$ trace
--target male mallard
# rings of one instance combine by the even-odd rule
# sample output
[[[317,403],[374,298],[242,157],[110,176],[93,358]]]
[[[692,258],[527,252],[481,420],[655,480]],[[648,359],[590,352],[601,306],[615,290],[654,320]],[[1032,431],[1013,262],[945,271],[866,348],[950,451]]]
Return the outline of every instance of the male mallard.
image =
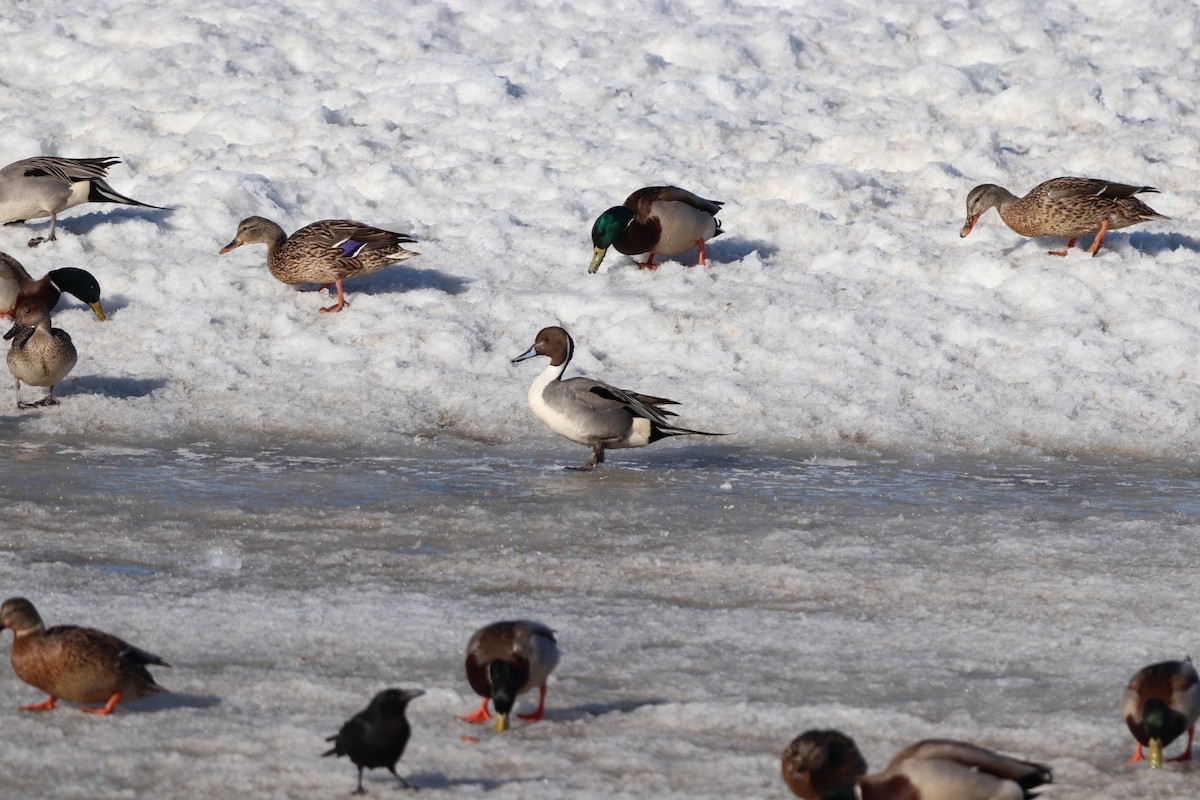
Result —
[[[1022,761],[972,744],[949,740],[929,739],[917,743],[898,753],[881,773],[860,776],[856,782],[844,783],[820,796],[824,800],[997,800],[1018,800],[1036,797],[1052,779],[1052,770],[1045,765]],[[842,759],[820,759],[820,741],[810,742],[812,751],[808,756],[809,763],[816,765],[816,774],[794,777],[795,782],[811,787],[832,785],[851,771],[844,763],[865,765],[852,740],[835,731],[829,732],[839,737],[831,740]],[[835,779],[830,770],[840,767],[842,777]]]
[[[966,237],[984,212],[995,206],[1004,222],[1018,234],[1028,237],[1065,237],[1070,239],[1065,250],[1048,252],[1052,255],[1065,256],[1078,237],[1095,233],[1095,238],[1088,251],[1097,256],[1107,230],[1121,228],[1152,219],[1169,219],[1133,196],[1140,193],[1160,191],[1153,187],[1124,185],[1095,179],[1074,177],[1059,177],[1035,186],[1024,198],[1018,198],[1005,188],[992,184],[979,185],[972,190],[967,199],[967,218],[960,235]]]
[[[550,363],[529,387],[528,401],[536,416],[554,432],[570,440],[593,448],[592,456],[584,466],[569,469],[590,470],[603,461],[606,449],[643,447],[666,437],[680,435],[723,435],[678,427],[670,423],[667,418],[676,414],[662,409],[662,405],[676,405],[675,401],[620,389],[590,378],[578,377],[563,381],[561,377],[573,355],[574,342],[564,328],[553,326],[539,331],[532,346],[524,353],[513,359],[513,363],[539,356],[549,357]]]
[[[1181,661],[1166,661],[1147,666],[1138,671],[1129,682],[1121,701],[1121,712],[1137,744],[1134,755],[1128,761],[1135,762],[1143,760],[1142,747],[1148,747],[1146,759],[1154,769],[1162,765],[1163,749],[1186,731],[1188,735],[1187,748],[1171,761],[1190,761],[1194,735],[1194,726],[1200,715],[1200,680],[1189,656]]]
[[[795,795],[806,800],[822,800],[826,795],[848,786],[853,786],[859,777],[867,773],[867,763],[852,738],[836,730],[810,730],[796,737],[784,751],[781,764],[783,780]]]
[[[411,236],[375,228],[352,220],[322,220],[301,228],[288,237],[279,225],[263,217],[253,216],[242,221],[233,240],[219,251],[223,254],[244,244],[266,243],[268,267],[272,275],[285,284],[320,283],[325,288],[336,284],[338,301],[335,305],[319,309],[323,313],[338,313],[345,305],[342,280],[369,275],[389,265],[403,261],[419,254],[402,248],[401,244],[416,242]]]
[[[672,186],[642,188],[631,194],[622,205],[609,208],[595,222],[592,229],[594,255],[589,267],[589,274],[597,271],[610,245],[625,255],[648,253],[647,261],[637,263],[640,268],[657,269],[653,262],[656,255],[674,255],[698,246],[700,266],[705,264],[705,241],[724,233],[715,217],[723,203],[702,198],[688,191]]]
[[[8,224],[17,224],[32,218],[51,217],[51,229],[48,237],[36,237],[28,242],[31,248],[43,242],[56,240],[57,213],[87,202],[116,203],[163,210],[163,208],[137,201],[113,190],[104,179],[108,168],[120,161],[115,157],[73,159],[44,156],[20,160],[0,169],[0,220]]]
[[[321,756],[347,756],[358,769],[358,785],[354,794],[366,794],[362,782],[363,770],[384,767],[396,777],[404,788],[413,788],[396,772],[395,767],[402,755],[410,738],[411,730],[406,715],[407,705],[411,700],[424,694],[423,690],[406,690],[391,688],[379,692],[365,709],[357,713],[342,725],[338,733],[325,739],[335,745]]]
[[[554,633],[545,623],[526,620],[496,622],[477,630],[468,642],[465,665],[468,680],[473,690],[484,699],[476,711],[459,719],[474,723],[489,722],[488,703],[492,701],[496,714],[495,731],[502,732],[509,728],[509,715],[518,695],[538,687],[540,693],[537,709],[531,715],[517,715],[521,720],[536,721],[543,719],[547,679],[559,662],[560,654]]]
[[[111,714],[118,703],[135,700],[167,690],[157,684],[145,666],[150,665],[171,666],[159,657],[131,645],[117,637],[94,629],[65,625],[47,629],[32,603],[23,598],[11,598],[0,604],[0,631],[6,628],[15,632],[11,658],[13,670],[20,679],[50,695],[43,703],[21,707],[25,710],[41,711],[54,709],[59,699],[81,704],[106,704],[101,708],[81,707],[84,712],[106,715]]]
[[[49,311],[40,302],[29,300],[21,302],[14,314],[14,325],[2,338],[12,341],[7,357],[7,364],[16,381],[17,405],[19,409],[56,405],[58,401],[53,398],[53,387],[68,375],[77,362],[77,352],[68,333],[52,326]],[[49,387],[46,396],[36,403],[23,403],[20,398],[20,388],[22,380],[28,385]]]
[[[20,301],[27,299],[35,300],[51,311],[56,306],[62,292],[70,294],[89,305],[100,320],[105,321],[106,317],[100,303],[100,288],[94,276],[84,270],[70,267],[52,270],[36,282],[18,261],[5,253],[0,252],[0,317],[10,317]]]

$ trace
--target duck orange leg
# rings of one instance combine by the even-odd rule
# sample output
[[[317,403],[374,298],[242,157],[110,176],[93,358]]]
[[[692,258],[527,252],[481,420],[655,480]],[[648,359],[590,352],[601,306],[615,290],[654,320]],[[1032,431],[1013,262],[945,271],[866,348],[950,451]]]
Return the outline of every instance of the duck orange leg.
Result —
[[[699,254],[699,259],[698,264],[703,267],[706,263],[705,256],[705,245],[704,240],[698,240]]]
[[[36,711],[47,711],[55,709],[58,697],[51,696],[41,703],[21,706],[21,710]]]
[[[1128,759],[1126,763],[1133,763],[1145,760],[1141,743],[1139,742],[1136,746],[1134,754]]]
[[[652,251],[645,262],[636,262],[640,270],[641,269],[657,270],[657,266],[653,263],[655,254]]]
[[[1186,749],[1181,755],[1174,758],[1168,759],[1169,761],[1190,762],[1192,759],[1192,750],[1194,739],[1194,725],[1188,729],[1188,741]]]
[[[111,715],[120,700],[121,693],[119,691],[114,693],[103,707],[97,708],[85,707],[81,706],[80,710],[86,713],[101,715]]]
[[[1076,245],[1077,238],[1071,238],[1068,243],[1065,249],[1061,251],[1048,251],[1048,254],[1057,256],[1061,256],[1065,257],[1070,249]]]
[[[337,278],[336,283],[337,295],[338,301],[334,306],[326,307],[320,309],[320,313],[336,313],[341,311],[345,307],[342,280]]]
[[[489,698],[484,698],[479,708],[474,712],[464,716],[460,716],[459,719],[473,724],[479,724],[487,722],[491,720],[491,716],[488,711]]]
[[[1109,228],[1109,224],[1106,218],[1102,223],[1093,243],[1089,249],[1089,251],[1094,258],[1098,254],[1106,233]]]
[[[540,721],[544,719],[544,703],[547,689],[544,683],[540,688],[539,704],[537,708],[532,714],[526,715],[517,715],[519,719],[532,722]]]

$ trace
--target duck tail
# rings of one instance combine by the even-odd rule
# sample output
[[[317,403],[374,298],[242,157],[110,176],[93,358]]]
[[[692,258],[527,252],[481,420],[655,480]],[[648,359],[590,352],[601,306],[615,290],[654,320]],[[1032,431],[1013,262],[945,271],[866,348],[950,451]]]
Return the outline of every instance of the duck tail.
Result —
[[[166,207],[159,207],[136,200],[118,193],[102,179],[96,178],[89,181],[88,202],[107,203],[116,203],[149,208],[159,210],[167,210]]]
[[[651,421],[651,431],[648,442],[652,443],[664,438],[681,435],[723,436],[729,434],[723,433],[708,432],[663,424],[655,421]]]

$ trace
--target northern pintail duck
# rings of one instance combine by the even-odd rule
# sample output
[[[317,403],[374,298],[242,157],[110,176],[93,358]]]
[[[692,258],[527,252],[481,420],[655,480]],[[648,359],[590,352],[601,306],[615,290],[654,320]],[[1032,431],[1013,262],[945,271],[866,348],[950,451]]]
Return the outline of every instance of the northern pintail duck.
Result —
[[[649,254],[645,262],[638,262],[639,268],[656,269],[654,259],[656,255],[673,255],[699,247],[699,265],[705,265],[705,241],[724,233],[716,217],[723,203],[702,198],[686,190],[671,186],[641,188],[631,194],[621,206],[612,207],[598,217],[592,228],[594,254],[588,271],[593,274],[597,271],[610,245],[625,255]]]
[[[723,435],[678,427],[671,424],[666,417],[677,416],[660,408],[665,405],[677,405],[675,401],[620,389],[590,378],[580,377],[564,380],[560,379],[573,355],[574,343],[565,329],[555,326],[539,331],[532,346],[523,354],[513,359],[515,363],[538,356],[548,356],[551,364],[533,381],[528,393],[529,404],[540,420],[556,433],[570,440],[593,448],[592,456],[582,467],[568,469],[590,470],[603,461],[606,449],[642,447],[666,437],[689,434],[700,435]]]
[[[1137,744],[1134,755],[1128,761],[1135,762],[1145,759],[1155,768],[1161,766],[1163,759],[1163,749],[1186,732],[1188,736],[1186,750],[1171,761],[1191,761],[1195,722],[1200,718],[1200,679],[1190,657],[1180,661],[1166,661],[1147,666],[1138,671],[1129,682],[1121,702],[1121,712]],[[1142,747],[1147,747],[1148,752],[1144,757]]]
[[[827,800],[994,800],[1016,800],[1032,798],[1044,791],[1052,781],[1052,771],[1048,766],[1019,760],[976,745],[952,740],[931,739],[916,743],[898,753],[881,773],[866,775],[819,795],[811,793],[799,796]],[[807,756],[809,763],[816,765],[816,772],[806,778],[795,779],[798,784],[806,787],[825,786],[843,778],[849,771],[846,765],[867,767],[852,740],[842,734],[828,739],[840,756],[823,761],[819,758],[820,740],[812,742],[813,750]],[[841,777],[835,778],[827,770],[831,767],[839,767]]]
[[[43,242],[56,240],[57,213],[84,203],[115,203],[162,210],[163,208],[135,200],[117,192],[104,180],[110,167],[120,161],[115,157],[73,159],[47,156],[41,156],[20,160],[0,169],[0,221],[10,224],[22,223],[29,219],[51,217],[51,227],[48,237],[36,237],[27,242],[31,248]]]
[[[24,301],[15,311],[13,325],[3,338],[12,341],[7,357],[7,364],[16,381],[17,405],[19,409],[56,405],[58,401],[53,398],[53,389],[71,370],[77,362],[77,352],[68,333],[52,326],[49,311],[40,302]],[[48,387],[47,395],[41,400],[33,403],[23,403],[20,398],[21,381],[33,386]]]
[[[85,270],[71,267],[52,270],[41,278],[35,281],[18,261],[5,253],[0,252],[0,317],[11,317],[17,305],[24,300],[34,300],[52,311],[63,292],[70,294],[89,305],[101,321],[107,320],[100,302],[100,287],[95,277]]]
[[[1048,251],[1050,255],[1065,256],[1079,237],[1095,233],[1095,238],[1088,251],[1097,256],[1107,230],[1121,228],[1152,219],[1167,219],[1134,196],[1140,193],[1157,193],[1154,187],[1125,185],[1096,179],[1073,177],[1059,177],[1038,185],[1022,198],[1018,198],[1005,188],[992,184],[978,185],[967,197],[967,219],[959,235],[966,237],[984,212],[995,206],[1001,218],[1012,230],[1025,237],[1064,237],[1069,239],[1067,247],[1060,251]]]
[[[554,632],[543,623],[526,620],[496,622],[481,628],[473,634],[467,646],[465,666],[468,680],[472,688],[483,700],[477,711],[460,718],[471,723],[484,723],[491,719],[487,706],[491,702],[496,713],[495,730],[502,733],[509,728],[509,716],[518,696],[537,688],[539,692],[539,703],[534,713],[517,717],[524,720],[535,721],[543,719],[547,679],[559,662],[560,654]]]
[[[116,636],[93,629],[67,625],[46,629],[40,616],[30,601],[24,598],[10,598],[0,605],[0,630],[9,629],[14,633],[11,659],[14,672],[23,681],[48,694],[49,698],[40,704],[21,706],[26,710],[52,710],[59,699],[79,704],[105,704],[100,708],[82,707],[84,712],[109,715],[118,703],[140,699],[166,690],[157,684],[147,669],[147,665],[170,666],[163,659],[129,644]]]
[[[363,769],[386,768],[406,788],[413,788],[396,772],[395,767],[405,750],[412,731],[405,715],[409,701],[424,694],[423,690],[406,690],[390,688],[378,693],[366,708],[356,714],[343,724],[338,733],[325,739],[335,745],[322,756],[347,756],[358,769],[358,783],[354,795],[367,793],[362,784]]]
[[[233,240],[219,251],[223,254],[245,244],[262,243],[268,247],[267,260],[270,273],[281,282],[291,285],[319,282],[325,289],[336,284],[337,304],[319,309],[323,313],[338,313],[345,305],[342,280],[365,276],[419,254],[400,245],[417,241],[408,235],[380,229],[353,220],[322,220],[301,228],[288,237],[279,225],[263,217],[253,216],[242,221]]]

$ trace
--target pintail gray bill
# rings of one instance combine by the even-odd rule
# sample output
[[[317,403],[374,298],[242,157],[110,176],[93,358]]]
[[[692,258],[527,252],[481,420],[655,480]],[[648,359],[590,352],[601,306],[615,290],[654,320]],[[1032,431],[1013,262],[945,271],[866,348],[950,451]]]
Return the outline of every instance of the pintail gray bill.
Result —
[[[57,214],[83,203],[114,203],[163,210],[167,209],[132,199],[115,191],[105,180],[108,168],[120,161],[117,157],[85,158],[79,159],[42,156],[20,160],[0,169],[0,220],[6,224],[18,224],[30,219],[51,217],[49,236],[30,239],[28,245],[33,248],[44,241],[56,241]]]
[[[590,470],[603,461],[606,449],[643,447],[666,437],[681,435],[725,435],[678,427],[666,419],[677,415],[661,408],[666,405],[677,405],[676,401],[620,389],[594,379],[583,377],[561,380],[562,375],[573,356],[574,342],[562,327],[552,326],[539,331],[532,346],[524,353],[512,360],[516,363],[539,356],[547,356],[551,363],[531,384],[527,399],[536,416],[554,432],[570,440],[592,448],[592,455],[584,465],[567,469]]]

